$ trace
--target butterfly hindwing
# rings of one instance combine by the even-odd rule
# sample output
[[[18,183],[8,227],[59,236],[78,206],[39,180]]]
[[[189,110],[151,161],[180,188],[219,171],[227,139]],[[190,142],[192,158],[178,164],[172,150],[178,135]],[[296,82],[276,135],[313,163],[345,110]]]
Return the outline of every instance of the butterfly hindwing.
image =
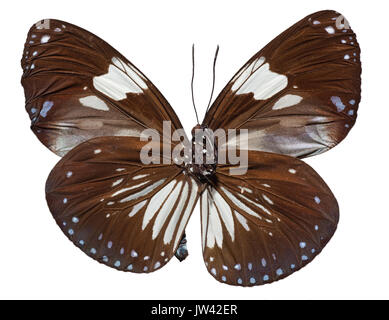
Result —
[[[22,84],[25,91],[26,109],[31,119],[31,128],[44,145],[61,156],[83,141],[99,136],[132,136],[139,137],[141,131],[150,127],[161,133],[163,120],[171,121],[173,130],[183,127],[167,101],[158,90],[136,67],[117,51],[104,41],[86,30],[68,23],[52,19],[48,19],[32,26],[28,34],[21,63],[23,69]]]
[[[198,199],[199,185],[194,179],[182,173],[182,169],[174,164],[170,165],[143,165],[139,158],[141,148],[144,144],[138,138],[128,137],[98,137],[81,144],[65,155],[52,171],[46,183],[46,192],[48,205],[58,225],[69,239],[86,254],[100,262],[120,270],[136,272],[151,272],[164,266],[174,254],[179,244],[190,216]]]
[[[233,285],[248,286],[259,285],[272,282],[287,276],[309,263],[323,248],[336,230],[339,212],[337,202],[330,190],[316,172],[301,160],[287,156],[255,151],[249,151],[248,171],[243,176],[231,175],[230,169],[234,166],[218,166],[215,183],[207,187],[201,198],[202,239],[204,260],[208,270],[218,281]]]
[[[221,128],[226,129],[249,129],[248,149],[283,154],[301,158],[321,153],[333,147],[343,139],[355,123],[360,96],[360,76],[361,72],[360,51],[356,36],[343,16],[334,11],[321,11],[306,17],[282,33],[249,60],[227,85],[220,94],[205,117],[203,124],[214,130]]]

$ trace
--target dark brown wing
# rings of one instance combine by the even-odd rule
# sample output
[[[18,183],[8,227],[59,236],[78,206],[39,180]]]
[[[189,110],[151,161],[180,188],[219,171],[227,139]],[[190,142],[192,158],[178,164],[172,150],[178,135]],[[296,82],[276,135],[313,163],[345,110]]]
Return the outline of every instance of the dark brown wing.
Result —
[[[217,167],[216,179],[213,185],[209,185],[201,198],[201,208],[203,255],[208,271],[219,281],[233,285],[248,286],[266,284],[283,278],[298,270],[311,261],[323,248],[336,230],[338,219],[338,207],[337,202],[330,190],[316,172],[302,161],[293,157],[249,150],[249,160],[247,173],[239,176],[230,174],[231,165]]]
[[[143,165],[140,161],[140,151],[145,143],[134,137],[97,137],[81,144],[65,155],[52,171],[46,183],[46,192],[48,205],[59,227],[72,242],[89,256],[109,266],[123,271],[142,272],[151,272],[164,266],[174,254],[181,240],[185,227],[198,199],[199,187],[194,179],[182,173],[182,169],[176,165]]]
[[[57,154],[61,156],[83,141],[99,136],[139,136],[141,131],[150,127],[162,133],[163,120],[172,121],[173,130],[182,127],[175,113],[159,91],[133,64],[103,40],[85,30],[66,22],[50,19],[32,26],[28,34],[22,60],[23,75],[22,80],[26,98],[26,109],[32,121],[31,126],[40,141]]]
[[[340,14],[334,11],[321,11],[306,17],[281,34],[251,58],[227,85],[218,97],[205,117],[203,124],[213,129],[249,129],[248,149],[278,153],[302,158],[321,153],[333,147],[343,139],[355,123],[360,96],[360,49],[354,33]]]

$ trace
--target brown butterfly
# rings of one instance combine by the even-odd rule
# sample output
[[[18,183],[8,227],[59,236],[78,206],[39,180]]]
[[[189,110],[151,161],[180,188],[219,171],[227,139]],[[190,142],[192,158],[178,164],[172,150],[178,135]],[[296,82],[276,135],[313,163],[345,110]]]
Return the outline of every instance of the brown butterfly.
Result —
[[[146,165],[140,161],[140,151],[149,142],[139,139],[145,129],[152,129],[163,136],[163,121],[171,121],[172,130],[182,129],[182,125],[168,102],[146,76],[111,46],[91,33],[71,24],[56,20],[45,20],[33,26],[29,31],[22,59],[22,84],[25,90],[26,108],[32,121],[31,128],[42,143],[62,158],[49,175],[46,185],[46,193],[48,205],[59,227],[72,242],[93,259],[119,270],[146,273],[161,269],[175,254],[182,260],[186,255],[185,227],[200,197],[203,257],[208,270],[218,281],[232,285],[249,286],[265,284],[284,278],[309,263],[324,247],[335,231],[338,220],[338,204],[330,189],[315,171],[299,159],[325,152],[340,142],[354,125],[360,97],[360,51],[355,35],[344,18],[336,11],[322,11],[310,15],[286,30],[250,59],[224,88],[210,108],[199,128],[210,130],[247,129],[248,144],[239,148],[248,152],[247,172],[241,176],[230,173],[235,165],[216,162],[206,168],[190,162],[183,165],[163,162],[166,155],[160,154],[158,163]],[[179,142],[163,140],[158,147],[174,148]]]

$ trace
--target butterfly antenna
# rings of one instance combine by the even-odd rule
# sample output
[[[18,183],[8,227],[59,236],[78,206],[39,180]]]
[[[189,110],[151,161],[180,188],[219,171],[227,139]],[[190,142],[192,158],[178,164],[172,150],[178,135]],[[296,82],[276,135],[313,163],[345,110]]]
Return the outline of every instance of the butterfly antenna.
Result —
[[[208,105],[206,110],[206,114],[207,113],[211,104],[212,99],[214,91],[215,83],[215,71],[217,58],[219,50],[219,45],[217,45],[217,47],[214,58],[213,67],[213,81],[211,94]]]
[[[194,93],[193,86],[194,80],[195,66],[194,49],[194,43],[192,46],[192,71],[191,88],[192,98],[192,102],[196,116],[197,122],[197,124],[199,124],[199,120],[197,110],[195,104]]]

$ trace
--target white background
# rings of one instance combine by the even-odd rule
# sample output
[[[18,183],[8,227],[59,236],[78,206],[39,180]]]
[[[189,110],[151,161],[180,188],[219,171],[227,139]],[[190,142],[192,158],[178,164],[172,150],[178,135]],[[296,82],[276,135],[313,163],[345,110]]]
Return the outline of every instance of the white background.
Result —
[[[325,1],[325,8],[320,1],[135,1],[51,1],[2,2],[0,65],[1,93],[1,166],[0,185],[1,189],[0,242],[0,298],[37,298],[212,299],[389,298],[389,237],[387,131],[389,126],[388,81],[387,1]],[[326,180],[340,204],[340,221],[337,232],[322,253],[308,266],[283,280],[268,285],[250,288],[233,287],[221,284],[208,274],[202,261],[200,238],[199,207],[197,207],[187,228],[190,256],[181,264],[175,258],[164,268],[154,273],[143,275],[119,272],[96,262],[88,257],[69,242],[55,224],[46,205],[44,189],[46,177],[59,159],[41,144],[29,129],[29,118],[24,109],[24,94],[20,82],[21,73],[20,61],[27,32],[32,24],[43,18],[57,18],[76,24],[103,38],[128,58],[150,78],[170,102],[188,131],[195,123],[190,94],[191,46],[195,42],[197,63],[195,92],[198,107],[202,118],[209,98],[213,55],[217,43],[221,46],[217,68],[216,92],[218,93],[244,62],[281,32],[308,14],[324,9],[333,9],[345,14],[356,34],[362,50],[362,101],[359,108],[357,123],[345,140],[335,149],[306,161]]]

